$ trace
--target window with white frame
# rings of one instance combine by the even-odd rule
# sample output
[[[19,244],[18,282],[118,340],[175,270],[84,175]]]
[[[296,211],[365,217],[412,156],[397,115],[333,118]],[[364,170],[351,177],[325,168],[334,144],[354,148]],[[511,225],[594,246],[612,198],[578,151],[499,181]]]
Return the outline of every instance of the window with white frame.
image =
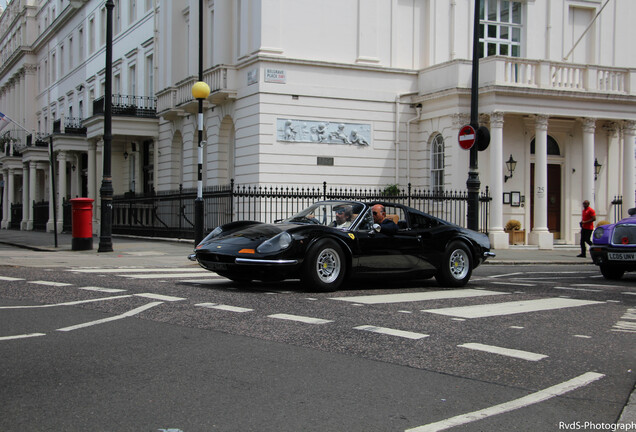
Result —
[[[113,15],[113,30],[115,35],[120,33],[122,29],[121,12],[121,4],[119,0],[115,0],[114,2]]]
[[[85,52],[84,51],[85,47],[84,42],[84,31],[82,27],[80,27],[78,31],[78,62],[80,63],[84,61]]]
[[[128,91],[129,95],[134,96],[138,95],[137,94],[137,90],[136,85],[137,85],[136,74],[136,66],[137,65],[133,64],[129,66],[128,79]]]
[[[136,19],[137,12],[136,5],[136,0],[129,0],[129,24],[132,24]]]
[[[88,44],[89,54],[92,54],[95,50],[95,21],[94,17],[90,17],[92,18],[89,18],[88,31]]]
[[[74,64],[74,60],[73,56],[74,54],[73,37],[68,38],[68,56],[69,60],[68,64],[69,66],[69,70],[72,70]]]
[[[145,69],[145,78],[144,82],[145,86],[145,95],[149,97],[154,96],[154,63],[153,54],[151,54],[146,56]]]
[[[522,11],[522,3],[518,1],[504,0],[485,0],[480,2],[479,53],[479,58],[490,56],[499,55],[515,57],[521,57]]]
[[[436,134],[431,143],[431,190],[439,193],[444,192],[444,151],[445,153],[444,139],[441,134]]]

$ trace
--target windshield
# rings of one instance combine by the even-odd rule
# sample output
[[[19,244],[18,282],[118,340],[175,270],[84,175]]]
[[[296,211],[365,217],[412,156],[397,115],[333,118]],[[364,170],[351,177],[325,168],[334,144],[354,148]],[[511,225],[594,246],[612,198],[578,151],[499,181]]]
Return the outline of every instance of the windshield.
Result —
[[[319,202],[305,209],[291,217],[283,221],[289,223],[298,223],[317,224],[346,229],[350,227],[364,208],[364,204],[346,201],[329,201],[327,202]]]

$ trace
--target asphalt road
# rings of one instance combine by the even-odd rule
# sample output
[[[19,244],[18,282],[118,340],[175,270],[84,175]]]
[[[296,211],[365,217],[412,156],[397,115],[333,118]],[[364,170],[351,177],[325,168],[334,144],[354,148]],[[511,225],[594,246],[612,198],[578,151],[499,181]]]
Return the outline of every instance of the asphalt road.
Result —
[[[593,266],[482,266],[465,289],[442,289],[433,281],[357,281],[345,290],[334,293],[307,293],[297,280],[273,284],[238,285],[191,265],[172,269],[120,265],[115,268],[48,268],[0,267],[0,408],[0,431],[170,431],[403,431],[408,430],[507,431],[555,431],[588,421],[596,425],[615,424],[635,383],[636,275],[627,275],[622,281],[607,283]]]

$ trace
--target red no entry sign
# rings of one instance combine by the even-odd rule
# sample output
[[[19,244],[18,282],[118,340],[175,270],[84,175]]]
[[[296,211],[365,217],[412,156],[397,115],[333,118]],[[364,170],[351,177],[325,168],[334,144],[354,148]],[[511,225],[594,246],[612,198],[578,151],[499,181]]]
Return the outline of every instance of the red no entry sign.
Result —
[[[476,136],[475,129],[469,125],[465,125],[459,130],[458,140],[460,147],[466,150],[471,149],[474,144],[476,140]]]

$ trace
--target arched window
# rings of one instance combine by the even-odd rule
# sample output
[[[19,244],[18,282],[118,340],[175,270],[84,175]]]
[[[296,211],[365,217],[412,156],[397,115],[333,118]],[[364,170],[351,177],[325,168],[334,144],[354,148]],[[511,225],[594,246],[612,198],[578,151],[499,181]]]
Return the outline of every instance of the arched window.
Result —
[[[444,192],[444,153],[445,149],[444,144],[444,140],[441,134],[436,134],[432,140],[431,145],[431,190],[435,192]]]
[[[560,149],[558,144],[554,138],[549,135],[547,137],[547,153],[548,155],[559,156],[560,154]],[[531,142],[531,154],[535,154],[535,138],[533,138]]]

